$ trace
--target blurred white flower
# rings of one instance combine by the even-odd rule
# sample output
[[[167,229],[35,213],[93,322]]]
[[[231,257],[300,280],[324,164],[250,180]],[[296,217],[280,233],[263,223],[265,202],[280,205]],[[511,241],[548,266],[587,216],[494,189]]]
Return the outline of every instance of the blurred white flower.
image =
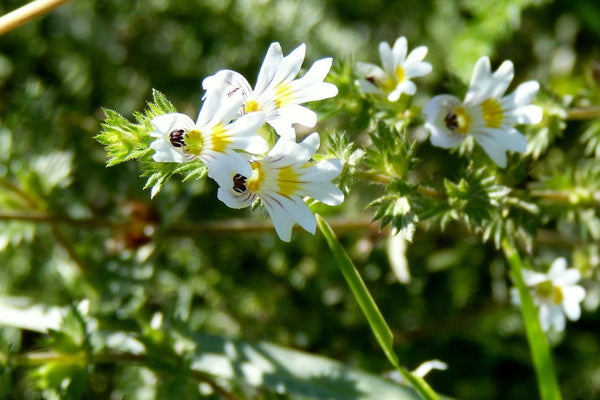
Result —
[[[222,70],[204,79],[202,84],[207,93],[214,91],[221,91],[228,94],[239,93],[243,96],[243,103],[239,111],[242,115],[256,111],[263,111],[265,115],[265,122],[269,123],[280,136],[295,140],[295,131],[292,124],[297,123],[307,127],[314,127],[317,121],[316,113],[300,105],[307,102],[333,97],[339,92],[334,84],[323,82],[332,65],[332,58],[326,58],[317,60],[302,78],[295,79],[301,67],[305,56],[306,47],[303,43],[284,58],[280,43],[275,42],[270,45],[258,75],[254,90],[242,75],[234,71],[228,70]]]
[[[527,145],[526,139],[514,126],[518,124],[531,124],[540,123],[542,116],[542,108],[531,104],[539,89],[538,81],[522,82],[511,95],[503,96],[514,76],[513,62],[504,61],[496,71],[492,74],[489,57],[481,57],[476,64],[468,91],[463,102],[451,95],[438,95],[429,100],[423,107],[423,112],[428,116],[425,126],[431,133],[430,140],[434,146],[449,148],[458,146],[469,134],[478,142],[497,165],[505,168],[507,162],[506,151],[525,152]]]
[[[414,95],[416,91],[416,85],[410,80],[413,78],[423,76],[431,72],[432,66],[423,60],[427,53],[428,49],[424,46],[417,47],[407,55],[408,47],[406,37],[398,37],[392,49],[386,41],[379,44],[379,51],[383,68],[373,64],[361,62],[357,63],[357,72],[361,78],[358,82],[362,91],[366,93],[377,93],[387,95],[388,100],[392,102],[398,101],[402,93],[410,95]]]
[[[233,150],[235,149],[257,154],[264,153],[268,148],[267,142],[260,136],[256,132],[264,122],[264,113],[259,112],[246,115],[231,122],[236,116],[242,101],[242,96],[228,96],[216,93],[206,97],[196,122],[183,113],[171,113],[158,116],[151,120],[153,130],[149,135],[156,138],[149,146],[156,151],[152,158],[158,162],[186,162],[198,158],[208,166],[210,175],[211,164],[217,159],[226,156],[230,162],[247,164],[246,160]]]
[[[251,205],[259,198],[271,217],[277,233],[282,240],[290,242],[293,225],[297,223],[307,231],[314,234],[316,227],[315,217],[302,198],[308,196],[329,205],[340,205],[344,199],[344,193],[331,183],[331,180],[339,175],[343,166],[339,159],[328,159],[315,164],[307,163],[317,150],[320,142],[319,135],[315,132],[299,143],[281,137],[265,157],[258,159],[253,159],[245,166],[232,165],[223,160],[214,168],[213,177],[220,187],[217,194],[218,198],[231,208],[243,208]]]
[[[574,268],[567,269],[567,261],[563,258],[557,258],[552,264],[547,274],[523,269],[523,277],[532,294],[534,302],[539,308],[539,317],[542,329],[546,332],[552,327],[559,332],[564,330],[566,322],[565,316],[572,321],[579,319],[581,312],[580,304],[587,294],[584,288],[576,284],[580,279],[580,271]],[[513,287],[511,291],[512,303],[519,305],[520,301],[517,289]]]

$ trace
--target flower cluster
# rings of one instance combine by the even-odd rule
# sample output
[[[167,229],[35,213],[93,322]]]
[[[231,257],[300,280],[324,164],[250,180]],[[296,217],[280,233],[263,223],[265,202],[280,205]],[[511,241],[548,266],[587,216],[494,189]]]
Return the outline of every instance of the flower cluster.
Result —
[[[156,138],[150,145],[154,150],[153,159],[158,162],[186,162],[199,158],[208,168],[208,175],[219,184],[218,198],[231,208],[245,208],[260,200],[273,221],[277,233],[282,240],[289,241],[294,222],[312,234],[316,229],[316,219],[302,198],[307,196],[331,205],[339,205],[344,199],[344,194],[330,182],[341,173],[343,165],[339,159],[330,159],[316,163],[310,161],[320,145],[319,135],[315,131],[298,144],[293,124],[315,127],[317,115],[300,104],[336,96],[337,86],[323,81],[331,68],[332,58],[317,60],[303,77],[295,80],[305,57],[305,44],[301,45],[284,57],[279,43],[271,43],[259,72],[254,90],[244,77],[235,71],[223,70],[203,80],[205,92],[203,104],[195,124],[188,116],[177,113],[164,114],[153,118],[151,136]],[[265,122],[271,125],[280,137],[270,151],[267,142],[256,132]]]
[[[510,150],[518,152],[526,152],[527,140],[514,126],[518,124],[535,124],[540,122],[542,117],[542,108],[531,104],[539,89],[538,81],[529,81],[521,84],[508,97],[504,95],[514,76],[513,62],[507,61],[503,62],[496,72],[492,73],[489,57],[481,57],[476,64],[468,91],[463,102],[451,95],[438,95],[429,100],[422,108],[427,120],[424,126],[431,132],[430,141],[435,146],[445,148],[457,147],[469,136],[473,137],[496,164],[504,168],[507,163],[506,152]],[[402,93],[413,95],[416,91],[416,86],[410,79],[428,74],[432,69],[431,65],[423,60],[427,53],[427,47],[419,46],[407,55],[407,42],[405,37],[399,37],[391,49],[387,42],[380,42],[379,49],[383,68],[369,63],[357,63],[357,70],[360,77],[358,84],[363,92],[384,94],[390,102],[398,101]]]
[[[539,307],[539,317],[542,329],[547,332],[552,326],[557,332],[564,331],[566,322],[565,316],[572,321],[579,319],[581,312],[580,304],[585,297],[586,293],[585,289],[577,284],[581,276],[579,270],[572,268],[567,268],[567,261],[563,258],[559,258],[554,261],[546,274],[529,270],[523,268],[523,278],[533,296],[535,304]],[[516,288],[511,288],[512,302],[517,305],[521,303]]]

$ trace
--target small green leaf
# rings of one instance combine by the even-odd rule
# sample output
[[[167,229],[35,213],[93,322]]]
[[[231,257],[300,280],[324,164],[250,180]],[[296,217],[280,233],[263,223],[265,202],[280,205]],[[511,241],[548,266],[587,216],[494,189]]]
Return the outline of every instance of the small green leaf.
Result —
[[[206,166],[199,160],[194,160],[194,161],[183,163],[159,163],[151,161],[142,163],[142,166],[145,171],[142,176],[149,176],[144,188],[145,189],[151,188],[151,198],[153,198],[162,188],[165,183],[175,174],[184,174],[183,182],[193,178],[200,179],[204,177],[208,171]]]

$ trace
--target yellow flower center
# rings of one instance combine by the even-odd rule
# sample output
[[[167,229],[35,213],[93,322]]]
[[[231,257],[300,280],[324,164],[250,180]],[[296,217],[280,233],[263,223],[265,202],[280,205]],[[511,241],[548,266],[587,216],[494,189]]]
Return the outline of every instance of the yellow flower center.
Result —
[[[292,87],[286,83],[278,85],[275,91],[275,103],[277,108],[280,108],[291,103],[294,98],[294,91]]]
[[[481,103],[481,107],[484,120],[486,121],[486,126],[493,128],[496,128],[500,126],[504,117],[502,107],[500,103],[494,99],[488,99]]]
[[[212,150],[224,153],[228,147],[228,146],[232,141],[230,136],[226,128],[222,124],[218,124],[212,128]]]
[[[278,192],[283,195],[288,197],[297,193],[301,185],[300,176],[291,166],[287,166],[280,169],[277,179],[278,185],[279,187]]]
[[[244,107],[244,113],[248,113],[258,111],[260,110],[260,107],[257,101],[253,100],[251,100],[247,102],[247,103]]]
[[[553,302],[557,305],[562,303],[564,299],[564,295],[562,290],[561,287],[557,286],[555,288],[554,286]]]
[[[188,154],[198,155],[202,152],[204,144],[204,139],[200,131],[195,129],[185,133],[184,149]]]
[[[395,72],[395,78],[393,75],[391,76],[388,75],[387,79],[379,85],[382,90],[387,93],[391,92],[396,89],[397,85],[405,80],[405,71],[401,66],[397,66]]]
[[[251,162],[252,171],[252,175],[246,182],[246,188],[251,191],[255,193],[259,191],[261,184],[264,180],[265,176],[260,163],[258,162]]]
[[[469,114],[465,110],[462,106],[456,108],[445,117],[445,123],[448,128],[456,133],[463,134],[468,133],[470,122],[471,124],[471,118]]]
[[[547,300],[551,300],[554,304],[558,305],[562,303],[564,299],[564,294],[562,288],[553,284],[551,280],[547,280],[540,283],[535,286],[535,291],[538,296]]]
[[[402,83],[404,81],[405,77],[405,72],[402,66],[397,66],[395,73],[398,80],[398,83]]]

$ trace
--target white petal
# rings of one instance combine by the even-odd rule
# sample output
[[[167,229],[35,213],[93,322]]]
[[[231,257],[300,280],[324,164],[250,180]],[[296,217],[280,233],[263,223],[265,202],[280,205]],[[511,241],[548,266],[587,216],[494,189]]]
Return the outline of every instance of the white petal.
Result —
[[[311,158],[319,147],[320,139],[318,133],[314,132],[299,143],[284,138],[280,138],[268,154],[268,160],[273,166],[278,168],[291,165],[302,166]]]
[[[484,100],[490,98],[500,98],[504,93],[510,84],[514,75],[514,71],[512,63],[508,61],[503,62],[496,72],[492,75],[491,70],[490,61],[488,57],[483,57],[478,60],[475,66],[469,89],[465,98],[465,103],[476,104],[480,103]]]
[[[388,101],[393,102],[397,101],[402,93],[409,95],[414,95],[416,91],[416,85],[412,81],[408,80],[404,80],[404,81],[398,84],[394,90],[388,96]]]
[[[514,77],[514,67],[511,61],[508,60],[503,62],[497,70],[493,73],[494,83],[491,95],[490,97],[495,98],[500,98],[506,91],[511,82]]]
[[[332,64],[332,58],[324,58],[314,62],[310,69],[306,73],[304,76],[296,81],[299,84],[301,81],[303,85],[307,86],[318,82],[322,82],[330,71]]]
[[[228,70],[221,70],[215,74],[204,79],[202,83],[202,87],[207,92],[203,97],[204,100],[209,94],[208,92],[215,91],[220,91],[230,95],[239,91],[245,100],[252,92],[252,88],[246,79],[240,74],[234,71]]]
[[[236,149],[244,150],[250,153],[257,154],[261,154],[268,150],[268,144],[264,138],[257,134],[257,130],[263,125],[265,117],[263,112],[253,112],[245,115],[227,125],[227,131],[231,138],[232,139],[231,148]]]
[[[450,148],[458,146],[467,136],[463,134],[458,134],[449,129],[446,125],[444,120],[448,114],[461,104],[459,100],[455,97],[450,95],[438,95],[429,100],[423,107],[422,111],[427,117],[424,127],[431,132],[430,138],[431,142],[434,146],[445,148]]]
[[[376,86],[369,81],[362,79],[361,79],[357,81],[359,85],[360,90],[364,93],[375,93],[382,94],[383,92]]]
[[[403,36],[398,38],[397,38],[393,46],[392,50],[394,58],[394,67],[389,71],[394,71],[397,66],[404,64],[406,58],[407,50],[408,50],[407,39]]]
[[[430,73],[432,70],[431,64],[424,62],[420,62],[411,65],[407,65],[404,69],[406,78],[410,79],[411,78],[423,76]]]
[[[320,100],[333,97],[338,94],[338,88],[334,84],[325,82],[321,82],[315,83],[309,86],[305,86],[301,88],[296,88],[296,83],[301,81],[295,81],[290,84],[295,92],[294,95],[294,103],[298,104],[302,104],[308,102]]]
[[[279,66],[276,74],[269,86],[276,85],[282,82],[288,82],[294,79],[300,70],[302,64],[305,56],[306,47],[304,43],[295,49],[283,59]]]
[[[316,165],[303,169],[302,174],[302,180],[312,182],[329,182],[340,174],[343,168],[342,160],[336,159],[328,159],[320,162]]]
[[[249,192],[242,194],[237,193],[231,189],[220,187],[217,192],[217,198],[231,208],[238,209],[244,208],[250,206],[254,201],[255,197]]]
[[[273,127],[273,128],[280,137],[287,140],[296,141],[296,134],[295,130],[292,125],[292,122],[285,118],[280,118],[278,117],[274,119],[268,120],[267,119],[267,123]]]
[[[428,50],[426,46],[419,46],[411,51],[404,63],[408,66],[410,66],[414,64],[419,63],[424,59],[427,54]]]
[[[523,270],[522,268],[522,273],[523,279],[526,285],[527,286],[531,287],[536,285],[547,280],[549,280],[548,279],[547,275],[539,272],[524,268]]]
[[[395,58],[392,50],[387,42],[381,42],[379,45],[379,51],[382,63],[383,68],[386,72],[386,74],[390,73],[394,73],[396,66]],[[397,39],[400,40],[401,38]]]
[[[233,178],[237,173],[247,178],[252,175],[252,169],[248,160],[247,160],[238,153],[233,152],[229,152],[224,154],[219,152],[220,156],[216,157],[210,166],[208,176],[214,180],[219,186],[230,191],[233,187]]]
[[[558,277],[564,273],[567,269],[567,260],[563,257],[559,257],[554,260],[550,267],[549,272],[548,270],[548,275],[550,278],[554,278]]]
[[[546,304],[541,304],[539,308],[539,318],[542,330],[546,332],[550,329],[551,321],[551,312],[549,306]]]
[[[571,321],[575,321],[579,319],[581,314],[581,309],[579,304],[585,297],[586,291],[580,286],[572,286],[563,288],[564,301],[563,302],[563,308],[566,315]]]
[[[505,114],[508,123],[515,125],[516,124],[536,124],[542,121],[543,114],[543,110],[541,107],[534,105],[527,105],[525,106],[520,106],[517,108],[511,110],[507,110]]]
[[[383,80],[386,76],[386,72],[380,67],[374,64],[361,62],[357,62],[356,67],[356,71],[358,76],[365,78],[372,77],[377,81]]]
[[[497,130],[487,129],[485,133],[478,133],[473,135],[475,139],[481,146],[484,150],[497,165],[502,168],[505,168],[507,163],[506,149],[503,144],[502,131]]]
[[[262,196],[261,199],[272,221],[276,231],[281,240],[288,242],[291,240],[292,229],[295,222],[290,214],[284,208],[282,203],[277,199],[273,198],[270,196]]]
[[[215,93],[212,95],[210,91],[200,112],[196,125],[199,127],[207,126],[208,127],[212,127],[218,124],[226,125],[227,124],[239,115],[243,101],[243,96],[239,93],[235,93],[230,96],[223,93]]]
[[[522,83],[509,95],[503,98],[503,103],[509,108],[515,108],[521,106],[528,105],[532,103],[536,96],[540,86],[537,81],[528,81],[523,83]]]
[[[163,137],[168,135],[172,131],[177,129],[190,130],[194,129],[195,126],[193,121],[187,115],[179,113],[170,113],[155,117],[150,121],[154,129],[150,134],[150,136],[157,137]]]
[[[566,320],[565,315],[561,307],[555,306],[549,307],[549,315],[550,325],[554,327],[557,332],[561,332],[564,331],[566,324]]]
[[[503,132],[498,134],[503,135],[503,144],[505,149],[523,153],[526,151],[527,145],[527,141],[524,135],[515,128],[510,127],[510,128],[502,130],[497,130]],[[486,130],[490,130],[493,128],[486,128]]]
[[[310,233],[314,234],[316,230],[316,221],[314,215],[304,201],[297,196],[286,197],[274,193],[271,197],[279,202],[282,206],[285,212],[290,216],[292,220],[299,224],[303,228]]]
[[[280,109],[278,119],[282,119],[286,121],[286,123],[290,125],[294,123],[302,125],[311,128],[315,126],[317,122],[317,114],[313,111],[305,107],[301,106],[297,104],[290,104]]]
[[[552,280],[554,284],[558,286],[569,285],[574,285],[580,280],[581,276],[580,271],[575,268],[571,268],[564,271],[558,276],[552,276]]]
[[[344,202],[344,193],[337,187],[333,184],[329,182],[312,182],[303,185],[303,189],[300,194],[304,196],[308,196],[325,204],[332,206],[336,206]]]
[[[271,83],[279,67],[283,60],[283,55],[281,47],[279,43],[275,42],[270,45],[259,72],[254,90],[259,93],[263,93]]]
[[[178,151],[166,140],[162,138],[158,138],[151,143],[150,147],[155,150],[155,152],[152,157],[156,162],[174,162],[181,163],[189,161],[194,157],[187,157],[183,154]]]

